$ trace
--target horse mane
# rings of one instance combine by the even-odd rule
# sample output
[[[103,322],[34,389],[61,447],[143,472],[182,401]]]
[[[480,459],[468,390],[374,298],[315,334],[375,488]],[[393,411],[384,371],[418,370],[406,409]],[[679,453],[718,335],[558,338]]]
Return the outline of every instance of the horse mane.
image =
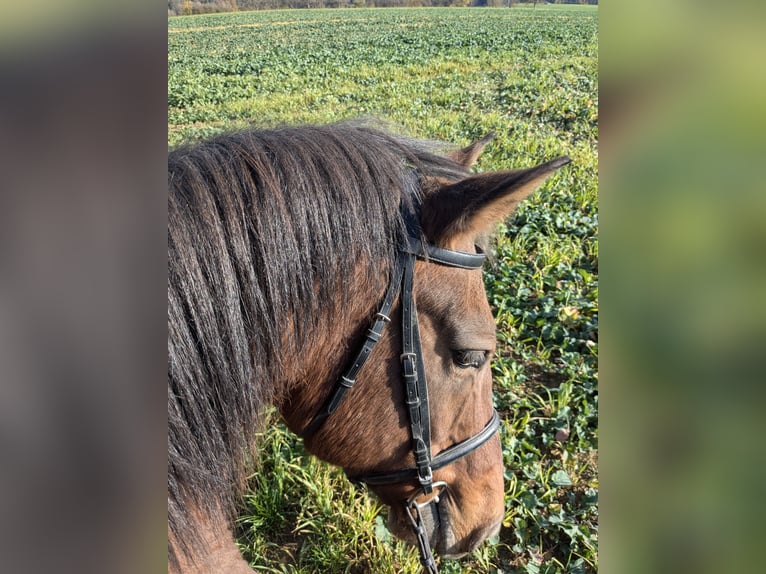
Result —
[[[464,167],[436,154],[435,144],[396,136],[368,126],[346,123],[325,126],[306,126],[225,134],[203,143],[170,150],[168,162],[168,494],[169,562],[178,565],[179,551],[188,556],[199,535],[191,507],[204,515],[231,517],[255,453],[253,441],[262,408],[278,399],[293,358],[313,334],[312,327],[320,313],[344,313],[339,280],[357,274],[380,281],[381,270],[392,268],[396,247],[406,236],[400,209],[418,195],[418,177],[435,176],[453,180],[465,175]]]

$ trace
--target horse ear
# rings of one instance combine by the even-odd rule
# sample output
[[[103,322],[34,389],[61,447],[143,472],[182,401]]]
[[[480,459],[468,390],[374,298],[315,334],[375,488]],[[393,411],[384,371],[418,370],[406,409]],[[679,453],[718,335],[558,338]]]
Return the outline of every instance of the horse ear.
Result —
[[[442,186],[434,190],[424,198],[421,214],[421,223],[426,236],[436,244],[447,246],[460,237],[470,235],[472,240],[492,230],[495,225],[503,220],[516,208],[518,204],[535,190],[557,170],[571,161],[569,157],[563,156],[531,168],[511,171],[491,172],[470,176],[455,183]]]
[[[496,134],[495,132],[491,132],[482,138],[463,148],[449,152],[446,156],[467,169],[474,165],[489,142],[493,140]]]

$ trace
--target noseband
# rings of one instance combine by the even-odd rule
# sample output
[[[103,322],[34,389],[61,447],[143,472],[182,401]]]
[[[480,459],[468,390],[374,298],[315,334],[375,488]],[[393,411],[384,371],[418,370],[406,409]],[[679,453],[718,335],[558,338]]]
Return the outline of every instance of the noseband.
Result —
[[[432,456],[431,452],[430,417],[427,384],[416,308],[413,295],[415,260],[419,259],[432,263],[464,269],[480,269],[487,257],[482,253],[471,253],[441,248],[419,240],[419,226],[412,223],[417,220],[408,213],[409,243],[399,249],[389,284],[380,308],[359,352],[336,384],[330,396],[300,435],[305,439],[314,434],[338,407],[346,394],[356,381],[356,377],[382,336],[395,300],[401,289],[402,327],[402,376],[405,384],[406,398],[415,467],[351,478],[352,482],[376,486],[417,481],[419,488],[404,504],[418,541],[421,563],[428,574],[437,574],[437,569],[423,521],[423,510],[433,504],[438,504],[440,491],[447,486],[445,482],[433,482],[433,472],[452,463],[477,449],[494,435],[500,424],[498,413],[494,408],[492,416],[483,429],[476,434]],[[418,503],[417,499],[422,495],[434,494],[428,502]]]

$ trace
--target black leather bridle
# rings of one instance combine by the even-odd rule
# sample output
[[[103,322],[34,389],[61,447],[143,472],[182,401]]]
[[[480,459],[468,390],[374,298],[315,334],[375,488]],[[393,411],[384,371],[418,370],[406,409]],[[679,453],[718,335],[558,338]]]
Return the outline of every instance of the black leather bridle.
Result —
[[[415,260],[419,259],[432,263],[464,269],[480,269],[487,257],[482,253],[471,253],[441,248],[421,241],[418,217],[405,210],[405,221],[408,227],[409,243],[399,249],[388,287],[379,310],[360,350],[336,384],[331,394],[300,435],[305,439],[314,434],[331,414],[335,412],[380,339],[387,323],[397,295],[401,292],[402,326],[402,372],[405,388],[415,467],[350,478],[353,482],[375,486],[417,481],[419,488],[404,504],[418,541],[421,563],[428,574],[437,574],[437,569],[423,521],[423,510],[433,504],[438,504],[441,491],[448,486],[445,482],[433,482],[433,472],[450,464],[477,449],[494,435],[501,423],[496,409],[483,429],[476,434],[432,456],[431,452],[430,419],[427,384],[416,308],[413,293]],[[423,503],[416,502],[419,497],[436,492],[435,496]]]

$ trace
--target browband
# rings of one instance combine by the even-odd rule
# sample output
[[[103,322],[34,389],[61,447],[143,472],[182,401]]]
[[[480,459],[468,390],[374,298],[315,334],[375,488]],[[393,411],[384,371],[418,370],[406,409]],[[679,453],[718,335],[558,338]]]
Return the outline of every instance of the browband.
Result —
[[[452,267],[467,269],[478,269],[482,267],[486,259],[486,256],[477,245],[477,253],[472,253],[442,248],[431,244],[425,243],[420,239],[411,236],[409,239],[409,245],[406,251],[414,255],[420,259]]]

